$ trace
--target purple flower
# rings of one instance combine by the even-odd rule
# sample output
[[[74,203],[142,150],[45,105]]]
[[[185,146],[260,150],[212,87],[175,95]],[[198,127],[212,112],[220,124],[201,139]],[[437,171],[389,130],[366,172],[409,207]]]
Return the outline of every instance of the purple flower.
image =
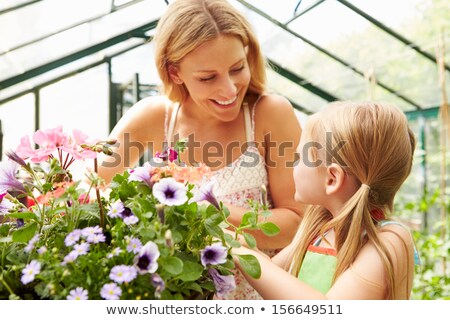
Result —
[[[132,170],[128,179],[130,181],[141,181],[145,183],[150,187],[154,184],[151,182],[151,171],[152,165],[151,167],[150,163],[146,162],[142,167],[138,167]]]
[[[123,251],[118,247],[114,248],[111,252],[111,253],[108,254],[107,257],[109,259],[115,256],[117,256]]]
[[[24,249],[25,252],[27,253],[31,252],[34,248],[35,247],[35,243],[39,240],[39,234],[36,234],[28,243],[26,247]]]
[[[89,244],[90,243],[96,244],[101,242],[105,242],[106,238],[105,235],[101,234],[92,234],[88,236],[86,240]]]
[[[227,248],[225,247],[220,243],[215,243],[213,244],[204,248],[206,249],[201,250],[201,261],[202,265],[206,267],[209,263],[211,265],[216,265],[225,263],[228,260],[226,260],[228,252],[227,253]]]
[[[2,194],[0,194],[0,214],[3,213],[8,213],[10,209],[12,209],[14,206],[14,204],[10,201],[9,200],[4,198],[4,197],[6,194],[6,192]]]
[[[82,288],[83,287],[78,287],[75,289],[71,290],[69,295],[67,296],[67,300],[88,300],[88,292],[87,290]]]
[[[115,283],[108,283],[103,286],[100,292],[100,296],[105,299],[108,300],[116,300],[120,299],[122,292],[121,288]]]
[[[81,230],[81,235],[86,238],[87,238],[91,235],[98,234],[102,234],[102,228],[98,227],[100,226],[97,226],[93,227],[87,227]]]
[[[7,157],[21,166],[26,167],[26,163],[25,162],[18,154],[11,150],[7,151],[6,150],[5,154]]]
[[[63,262],[60,264],[63,266],[67,265],[67,263],[70,263],[76,260],[78,256],[77,252],[73,250],[74,251],[72,251],[64,257]]]
[[[141,250],[142,246],[142,244],[140,240],[136,238],[133,238],[129,237],[125,240],[127,241],[127,245],[126,250],[129,252],[137,253]]]
[[[65,245],[67,246],[71,246],[78,242],[81,236],[81,230],[79,229],[75,229],[67,235],[64,241]]]
[[[139,220],[137,216],[135,216],[131,209],[125,206],[124,205],[121,201],[116,202],[110,206],[110,209],[107,214],[109,217],[114,218],[121,217],[126,225],[136,224]]]
[[[21,193],[26,193],[26,190],[22,183],[16,178],[16,173],[18,169],[18,164],[11,160],[9,160],[0,162],[0,193],[2,194],[8,191],[17,191]]]
[[[149,241],[142,247],[139,253],[135,258],[135,264],[138,270],[139,274],[154,273],[158,269],[158,265],[157,260],[159,258],[160,254],[158,247],[154,242]]]
[[[22,273],[21,282],[25,285],[33,281],[35,277],[35,275],[39,274],[41,269],[41,265],[38,261],[34,260],[32,260],[22,271]]]
[[[114,218],[120,217],[121,212],[125,209],[124,205],[121,201],[117,201],[111,205],[107,214],[109,217]]]
[[[201,186],[199,190],[195,193],[194,197],[191,200],[191,202],[196,202],[207,201],[219,210],[220,210],[220,206],[216,198],[213,193],[214,180],[210,180],[207,184]]]
[[[153,187],[153,194],[158,201],[163,204],[171,206],[174,205],[179,205],[183,204],[188,200],[186,186],[172,178],[165,178],[156,183]]]
[[[165,287],[165,283],[163,279],[157,274],[155,273],[151,275],[151,283],[155,288],[155,297],[159,299],[161,296],[162,291],[164,291]]]
[[[120,283],[126,282],[128,283],[135,279],[137,275],[137,271],[135,267],[133,266],[119,265],[113,267],[110,272],[109,278],[117,283],[122,284]]]
[[[86,255],[89,250],[90,246],[88,243],[82,242],[84,243],[79,244],[75,244],[74,249],[72,252],[75,252],[77,257],[82,255]]]
[[[209,269],[208,272],[209,274],[212,278],[216,289],[216,293],[219,298],[225,298],[226,295],[230,293],[234,290],[236,289],[236,285],[235,280],[233,275],[226,275],[228,276],[220,275],[219,272],[215,269]]]

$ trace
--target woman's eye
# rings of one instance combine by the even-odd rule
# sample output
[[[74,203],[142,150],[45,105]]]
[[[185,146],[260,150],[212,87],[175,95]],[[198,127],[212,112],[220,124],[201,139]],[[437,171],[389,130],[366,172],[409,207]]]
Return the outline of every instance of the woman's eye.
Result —
[[[244,66],[242,66],[236,69],[232,70],[233,73],[237,73],[243,70],[244,68]]]
[[[214,79],[215,77],[216,76],[211,76],[209,77],[203,78],[199,78],[199,81],[202,82],[206,82]]]

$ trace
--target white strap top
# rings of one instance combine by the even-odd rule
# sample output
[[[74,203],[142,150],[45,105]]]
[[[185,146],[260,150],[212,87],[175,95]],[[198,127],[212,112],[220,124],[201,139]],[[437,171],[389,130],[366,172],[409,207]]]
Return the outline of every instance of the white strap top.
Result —
[[[256,104],[259,102],[260,96],[253,106],[251,116],[248,104],[244,101],[243,108],[245,125],[246,139],[248,146],[245,152],[231,163],[217,171],[213,171],[211,179],[214,180],[214,193],[218,200],[240,207],[248,208],[247,199],[260,200],[260,187],[264,184],[269,191],[268,179],[265,161],[255,144],[254,137],[254,116]],[[172,145],[177,114],[181,105],[175,104],[169,121],[168,122],[168,112],[166,112],[166,140],[169,147]],[[270,203],[271,203],[270,192],[268,193]]]

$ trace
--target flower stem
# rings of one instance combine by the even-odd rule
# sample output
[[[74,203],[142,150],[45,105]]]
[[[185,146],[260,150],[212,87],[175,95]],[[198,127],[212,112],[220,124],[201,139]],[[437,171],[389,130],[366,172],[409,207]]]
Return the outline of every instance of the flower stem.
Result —
[[[12,290],[8,284],[4,279],[3,277],[3,273],[1,274],[0,275],[0,280],[1,282],[8,291],[9,291],[10,295],[15,295],[15,294]]]
[[[100,225],[103,229],[104,227],[104,215],[103,206],[101,201],[100,192],[98,186],[95,187],[96,191],[96,195],[99,206],[100,212]],[[94,170],[98,175],[98,162],[96,157],[94,160]]]

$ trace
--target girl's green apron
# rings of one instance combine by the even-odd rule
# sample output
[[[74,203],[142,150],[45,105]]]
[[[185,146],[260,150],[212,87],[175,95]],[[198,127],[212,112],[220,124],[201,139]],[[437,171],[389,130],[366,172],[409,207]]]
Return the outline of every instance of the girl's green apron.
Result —
[[[320,242],[321,238],[320,238],[315,241],[315,243],[309,246],[304,258],[298,277],[299,279],[324,294],[328,292],[331,287],[333,275],[335,274],[337,260],[335,250],[330,248],[324,248],[318,246]]]
[[[321,241],[320,236],[313,244],[309,246],[304,258],[298,277],[302,281],[324,294],[325,294],[330,290],[333,276],[336,270],[337,259],[335,250],[331,248],[318,247]],[[395,221],[384,220],[380,222],[380,227],[390,224],[395,224],[406,227]],[[420,265],[420,260],[416,248],[414,248],[414,259],[416,265]]]

